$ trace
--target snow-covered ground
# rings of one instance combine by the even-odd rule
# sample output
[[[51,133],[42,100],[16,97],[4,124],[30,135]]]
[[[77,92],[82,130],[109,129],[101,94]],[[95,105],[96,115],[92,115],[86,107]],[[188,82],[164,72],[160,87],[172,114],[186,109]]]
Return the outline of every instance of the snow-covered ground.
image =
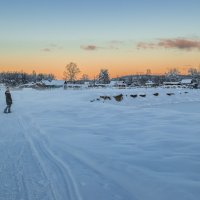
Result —
[[[200,90],[178,89],[146,89],[128,89],[124,90],[114,89],[62,90],[63,89],[40,91],[29,89],[11,91],[13,99],[12,114],[0,114],[0,200],[170,200],[198,200],[200,196]],[[125,97],[122,102],[117,102],[113,99],[90,102],[102,95],[114,96],[122,93]],[[5,105],[4,88],[0,93],[0,107],[2,111]],[[141,97],[133,98],[128,95],[133,94],[143,94],[148,94],[145,98]],[[160,96],[153,96],[154,92],[159,92]],[[167,96],[169,92],[176,95]]]

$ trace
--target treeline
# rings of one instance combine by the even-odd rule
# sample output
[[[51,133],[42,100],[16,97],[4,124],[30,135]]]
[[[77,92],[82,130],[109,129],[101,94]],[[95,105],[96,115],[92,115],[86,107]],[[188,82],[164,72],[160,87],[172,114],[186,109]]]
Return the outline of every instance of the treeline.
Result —
[[[33,70],[32,74],[30,74],[23,72],[0,72],[0,83],[3,83],[7,85],[14,86],[21,84],[24,84],[32,82],[37,82],[43,80],[48,80],[50,81],[56,78],[55,77],[53,74],[44,74],[42,73],[36,74],[35,70],[34,72]]]

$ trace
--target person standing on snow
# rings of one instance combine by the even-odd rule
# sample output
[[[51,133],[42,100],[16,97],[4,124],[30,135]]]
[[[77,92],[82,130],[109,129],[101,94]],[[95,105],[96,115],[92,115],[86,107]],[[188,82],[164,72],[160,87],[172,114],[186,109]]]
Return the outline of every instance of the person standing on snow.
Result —
[[[9,88],[10,87],[7,87],[5,92],[6,100],[7,107],[4,109],[4,113],[11,113],[12,98],[11,95]]]

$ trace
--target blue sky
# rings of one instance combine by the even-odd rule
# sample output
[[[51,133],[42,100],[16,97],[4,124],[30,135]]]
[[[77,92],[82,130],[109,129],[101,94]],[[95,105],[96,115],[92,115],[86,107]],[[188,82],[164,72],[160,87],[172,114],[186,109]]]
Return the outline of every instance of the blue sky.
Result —
[[[163,1],[159,0],[106,0],[97,1],[85,0],[77,0],[73,1],[63,0],[37,0],[33,1],[27,0],[12,1],[8,0],[1,2],[0,12],[1,14],[0,22],[2,31],[1,35],[6,39],[42,39],[56,40],[59,38],[64,40],[77,39],[127,39],[142,38],[147,39],[163,37],[196,36],[200,33],[200,28],[199,24],[200,14],[199,10],[200,6],[200,1],[194,0],[185,0],[181,1],[175,0]]]
[[[197,65],[200,61],[197,59],[199,55],[199,51],[200,25],[199,27],[200,14],[199,10],[200,6],[200,0],[170,0],[166,1],[160,0],[102,0],[100,1],[90,0],[13,0],[6,0],[1,1],[0,12],[0,57],[1,61],[0,66],[10,66],[8,70],[14,70],[13,65],[17,66],[24,70],[33,68],[33,65],[49,67],[53,69],[53,65],[58,65],[62,66],[67,62],[74,61],[81,65],[85,65],[85,69],[89,74],[90,69],[89,66],[95,66],[97,70],[103,65],[111,66],[112,71],[116,70],[118,74],[122,74],[124,67],[122,64],[124,60],[130,60],[126,67],[127,71],[130,71],[132,65],[136,72],[138,65],[143,71],[148,63],[140,63],[139,59],[148,60],[149,65],[153,66],[156,65],[155,70],[164,66],[156,62],[150,62],[158,57],[163,57],[163,62],[168,63],[167,67],[171,66],[182,65],[186,63]],[[188,60],[179,62],[175,54],[171,49],[176,49],[181,56],[188,56]],[[156,49],[165,47],[160,56],[159,50],[146,49],[153,46]],[[189,50],[194,49],[195,56],[190,53],[183,51],[184,49]],[[144,48],[138,53],[137,49],[138,44]],[[163,41],[163,39],[169,40],[160,45],[158,40]],[[50,63],[46,62],[50,58],[55,58]],[[91,62],[84,60],[92,57]],[[183,38],[183,41],[177,41],[177,38]],[[133,56],[136,58],[137,62],[132,61]],[[195,58],[197,62],[191,62]],[[103,58],[105,59],[105,63],[102,62]],[[37,59],[39,62],[32,62]],[[23,61],[25,55],[26,62]],[[95,50],[89,52],[86,50]],[[164,60],[166,56],[168,60]]]

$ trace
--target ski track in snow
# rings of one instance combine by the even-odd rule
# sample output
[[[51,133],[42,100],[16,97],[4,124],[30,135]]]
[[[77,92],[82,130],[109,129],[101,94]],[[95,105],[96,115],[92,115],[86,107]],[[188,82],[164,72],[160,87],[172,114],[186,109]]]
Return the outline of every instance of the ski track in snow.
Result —
[[[33,153],[28,141],[24,136],[24,133],[20,126],[16,117],[15,114],[2,116],[6,124],[1,125],[0,129],[1,137],[2,142],[0,151],[1,161],[0,178],[1,182],[0,187],[0,199],[5,200],[12,200],[16,199],[23,200],[35,199],[38,200],[40,199],[51,200],[51,191],[49,187],[48,181],[39,167],[38,162]],[[40,184],[42,179],[48,184],[46,185]]]
[[[26,116],[18,118],[20,125],[24,131],[25,136],[29,142],[32,150],[36,156],[42,167],[44,172],[50,170],[51,170],[47,176],[54,173],[57,179],[56,181],[53,177],[50,181],[54,196],[57,199],[65,199],[65,198],[73,200],[81,200],[83,199],[79,190],[77,182],[75,179],[71,170],[71,167],[79,165],[79,168],[85,169],[90,176],[96,177],[96,178],[103,190],[110,190],[111,195],[108,196],[109,200],[114,199],[112,200],[123,199],[129,199],[133,200],[137,199],[132,195],[129,195],[128,192],[123,184],[119,184],[114,177],[111,178],[107,176],[107,174],[90,159],[83,154],[84,151],[80,150],[75,147],[71,146],[66,147],[68,152],[65,151],[67,158],[73,162],[73,166],[70,167],[67,163],[63,161],[48,147],[48,143],[45,137],[46,134],[33,119],[26,115]],[[124,191],[124,196],[117,194],[117,190]]]
[[[62,200],[66,199],[73,200],[82,200],[82,198],[75,180],[71,172],[69,167],[61,160],[55,155],[52,152],[38,137],[40,137],[40,131],[32,126],[30,124],[26,119],[16,115],[16,113],[6,117],[12,125],[7,128],[8,133],[14,133],[3,141],[7,143],[7,147],[3,149],[5,151],[1,151],[1,158],[6,158],[0,162],[6,165],[1,165],[0,174],[0,178],[1,182],[0,187],[0,199],[12,200],[17,199],[22,200],[39,200],[43,199],[52,200]],[[37,166],[38,170],[42,174],[32,174],[36,170],[30,171],[30,175],[26,169],[26,163],[28,158],[31,161],[27,163],[30,167],[34,162]],[[16,154],[10,151],[11,150],[16,151],[9,146],[14,146],[20,147],[19,153],[16,152]],[[39,183],[33,186],[33,182],[35,182],[35,176],[40,177]],[[39,195],[40,191],[43,191],[42,187],[47,184],[49,186],[45,189],[43,194]],[[7,130],[1,128],[0,130],[1,134]],[[17,144],[22,141],[24,143],[21,145]],[[41,175],[43,175],[43,179],[41,179]],[[27,157],[31,156],[31,158]]]
[[[42,131],[35,122],[27,116],[21,116],[18,114],[12,113],[12,115],[5,115],[5,117],[12,125],[7,128],[9,133],[13,132],[13,137],[9,137],[9,145],[15,146],[15,142],[18,147],[20,146],[20,151],[15,160],[11,158],[16,156],[11,152],[7,152],[8,160],[4,163],[11,165],[15,164],[17,166],[6,166],[8,174],[6,173],[7,178],[0,177],[3,182],[8,180],[11,185],[1,184],[0,188],[4,186],[7,190],[1,188],[0,193],[0,199],[12,200],[16,199],[23,200],[37,200],[41,199],[54,200],[62,200],[66,199],[73,200],[81,200],[83,199],[79,190],[78,186],[69,166],[53,153],[46,142],[46,140]],[[99,183],[104,190],[108,190],[108,184],[112,189],[109,199],[135,199],[127,194],[123,197],[117,194],[116,187],[121,190],[123,187],[113,180],[108,180],[108,179],[101,169],[100,169],[95,165],[93,165],[91,160],[85,160],[79,156],[72,154],[73,148],[69,148],[67,156],[82,168],[87,169],[87,173],[97,177]],[[28,163],[29,168],[34,162],[39,173],[34,169],[26,172],[26,159],[30,159]],[[34,180],[37,175],[39,178],[38,183]],[[23,140],[23,144],[21,147],[18,142]],[[1,133],[6,131],[4,125],[4,129],[0,129]],[[124,193],[127,193],[126,189],[124,187]],[[4,150],[10,150],[8,147]],[[42,190],[44,193],[40,194]],[[46,186],[46,188],[42,188]]]
[[[71,172],[70,168],[61,160],[46,146],[44,142],[42,142],[40,136],[41,136],[40,131],[40,130],[30,125],[25,118],[19,117],[19,122],[24,134],[28,141],[34,154],[39,162],[46,176],[49,177],[50,185],[51,185],[51,189],[53,193],[53,199],[61,199],[66,198],[72,200],[82,200],[82,198],[75,180],[72,173]]]

